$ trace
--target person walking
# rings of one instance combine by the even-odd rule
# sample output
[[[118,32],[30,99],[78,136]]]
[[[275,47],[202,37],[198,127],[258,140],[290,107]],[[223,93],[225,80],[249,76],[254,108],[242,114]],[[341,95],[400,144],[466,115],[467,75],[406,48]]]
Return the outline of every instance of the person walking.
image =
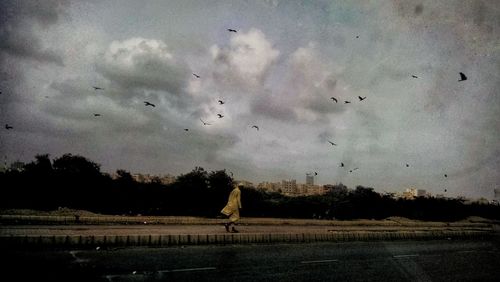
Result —
[[[235,225],[236,225],[240,218],[239,209],[243,208],[242,207],[241,202],[241,192],[239,188],[244,186],[242,184],[238,184],[231,192],[227,203],[225,207],[220,212],[225,215],[229,218],[229,222],[224,223],[225,228],[227,232],[230,232],[230,228],[231,224],[233,225],[231,232],[238,233],[239,231],[235,229]]]

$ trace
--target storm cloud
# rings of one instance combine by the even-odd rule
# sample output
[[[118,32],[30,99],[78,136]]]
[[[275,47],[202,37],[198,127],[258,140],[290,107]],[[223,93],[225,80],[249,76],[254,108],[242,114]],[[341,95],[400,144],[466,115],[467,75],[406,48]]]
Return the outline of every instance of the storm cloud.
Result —
[[[500,6],[494,1],[422,1],[399,0],[376,2],[320,1],[308,2],[271,0],[263,1],[166,1],[142,3],[135,1],[54,1],[2,1],[0,20],[0,66],[1,70],[0,121],[15,128],[1,134],[0,154],[9,161],[31,161],[36,154],[48,153],[55,157],[66,153],[81,154],[98,162],[108,173],[122,168],[133,172],[181,174],[199,165],[209,169],[228,169],[237,178],[255,182],[295,179],[303,183],[307,172],[318,171],[315,182],[322,184],[341,182],[351,187],[362,185],[373,187],[378,191],[401,191],[412,186],[441,195],[446,187],[449,196],[492,197],[492,190],[498,186],[500,111],[498,89],[500,85]],[[459,72],[466,73],[468,80],[459,82]],[[157,106],[145,107],[144,100]],[[359,166],[354,174],[348,171]]]

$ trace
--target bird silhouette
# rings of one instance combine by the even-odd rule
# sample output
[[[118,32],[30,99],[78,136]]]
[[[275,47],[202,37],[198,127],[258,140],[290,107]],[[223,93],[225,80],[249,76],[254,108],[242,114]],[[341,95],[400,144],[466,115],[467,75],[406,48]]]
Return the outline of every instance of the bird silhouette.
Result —
[[[105,89],[100,87],[94,86],[93,85],[94,90],[97,90],[95,91],[99,90],[103,90]]]
[[[185,128],[184,131],[189,131],[189,129]]]
[[[250,128],[256,128],[259,132],[259,127],[255,125],[254,125]]]
[[[419,78],[415,75],[412,75],[413,78]]]
[[[366,97],[364,97],[358,96],[360,102],[361,101],[362,101],[366,99]]]
[[[460,80],[457,81],[463,81],[467,80],[467,78],[465,74],[461,72],[459,73],[460,75]]]
[[[334,97],[329,98],[334,101],[336,103],[338,103],[338,100]]]
[[[359,38],[359,35],[357,35],[356,38]]]
[[[317,176],[319,174],[316,172],[314,172],[315,176]]]
[[[217,114],[218,118],[222,118],[225,117],[221,114]]]
[[[350,169],[350,173],[351,173],[356,170],[360,168],[355,168],[351,170]]]
[[[447,189],[444,189],[444,192],[447,192]]]
[[[100,117],[102,115],[100,114],[95,113],[94,116],[96,117]]]
[[[336,146],[338,145],[328,140],[328,141],[332,146]]]
[[[196,78],[200,78],[200,76],[194,73],[193,74]]]
[[[225,102],[221,100],[218,100],[218,103],[221,105],[225,104]]]
[[[344,101],[345,105],[346,104],[352,103],[349,101]]]
[[[448,177],[447,174],[444,174],[444,177],[447,178]]]
[[[8,129],[13,129],[13,127],[8,125],[9,124],[5,124],[5,129],[10,130]]]
[[[155,107],[155,105],[147,101],[144,101],[145,106],[150,106]]]
[[[342,161],[340,167],[344,167],[345,166],[343,162]]]
[[[204,125],[212,125],[210,123],[204,122],[201,118],[200,120],[203,124]]]
[[[237,31],[233,29],[226,29],[230,32],[238,33],[237,32]]]
[[[409,164],[406,164],[406,167],[409,167]]]

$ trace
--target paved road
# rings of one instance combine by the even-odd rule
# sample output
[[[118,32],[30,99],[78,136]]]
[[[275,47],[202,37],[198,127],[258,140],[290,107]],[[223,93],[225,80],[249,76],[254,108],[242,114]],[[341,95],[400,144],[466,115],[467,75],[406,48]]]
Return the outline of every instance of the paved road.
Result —
[[[201,246],[163,248],[135,248],[87,250],[0,250],[2,277],[11,277],[7,281],[256,281],[416,281],[498,281],[500,265],[500,240],[495,238],[488,241],[456,241],[452,240],[426,241],[370,242],[259,245]]]

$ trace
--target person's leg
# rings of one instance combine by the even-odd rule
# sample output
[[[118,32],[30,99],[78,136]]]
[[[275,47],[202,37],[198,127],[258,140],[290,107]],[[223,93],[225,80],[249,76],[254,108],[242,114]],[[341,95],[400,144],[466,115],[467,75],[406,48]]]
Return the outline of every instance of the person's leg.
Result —
[[[233,226],[231,230],[231,232],[236,233],[240,232],[239,231],[235,229],[235,226],[238,224],[236,222],[232,222]]]

